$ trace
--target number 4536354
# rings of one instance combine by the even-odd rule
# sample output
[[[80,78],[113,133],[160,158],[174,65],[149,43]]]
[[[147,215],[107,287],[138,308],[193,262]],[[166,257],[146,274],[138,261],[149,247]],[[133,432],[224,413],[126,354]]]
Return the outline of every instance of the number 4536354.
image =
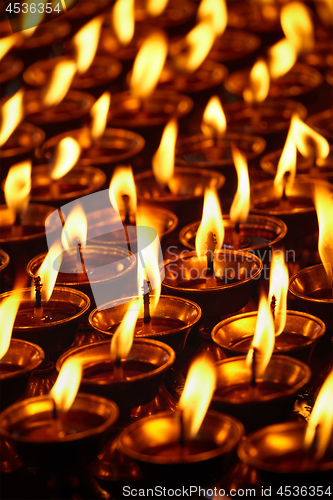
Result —
[[[58,2],[53,8],[52,3],[14,3],[10,3],[6,8],[6,12],[18,14],[21,13],[25,14],[29,12],[30,13],[50,13],[55,12],[59,13],[63,10]]]

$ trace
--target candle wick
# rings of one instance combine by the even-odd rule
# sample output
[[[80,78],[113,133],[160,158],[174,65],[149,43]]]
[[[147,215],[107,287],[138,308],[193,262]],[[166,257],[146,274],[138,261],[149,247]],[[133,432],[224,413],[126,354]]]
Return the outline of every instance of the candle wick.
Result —
[[[283,187],[282,200],[285,201],[287,200],[286,189],[289,177],[290,177],[290,171],[286,171],[283,178]]]
[[[209,231],[207,237],[207,243],[206,241],[207,249],[207,269],[206,276],[210,276],[214,275],[214,253],[217,243],[216,237],[212,231]]]
[[[182,449],[184,449],[186,442],[185,438],[185,434],[184,417],[183,410],[180,410],[179,418],[180,424],[180,429],[179,444]]]
[[[122,197],[124,203],[125,209],[125,214],[124,225],[130,225],[130,207],[129,205],[130,199],[129,195],[125,194],[123,194]]]
[[[62,226],[63,230],[63,232],[65,236],[67,243],[68,247],[70,247],[70,240],[67,231],[65,229],[65,220],[61,209],[59,208],[58,207],[58,212]]]
[[[256,358],[257,350],[254,346],[252,349],[253,350],[252,357],[252,370],[251,385],[252,387],[256,387]]]
[[[55,400],[53,398],[53,406],[52,415],[54,420],[57,420],[58,418],[58,412]]]
[[[270,307],[272,314],[274,321],[275,319],[276,305],[277,299],[276,301],[276,297],[273,293],[271,300]]]
[[[77,256],[81,263],[83,272],[84,273],[86,274],[86,269],[84,260],[82,250],[81,243],[79,240],[77,245],[78,249]]]
[[[164,189],[165,193],[171,194],[171,191],[169,186],[167,182],[164,186]]]
[[[35,296],[35,308],[40,308],[42,307],[41,298],[41,290],[43,286],[41,282],[41,277],[39,276],[35,276],[34,278]]]
[[[142,290],[143,294],[144,312],[144,318],[143,320],[145,324],[150,323],[151,319],[150,312],[150,293],[151,289],[150,282],[149,280],[144,280],[143,283]]]
[[[22,224],[21,217],[21,212],[16,212],[14,224],[14,226],[20,226]]]
[[[127,225],[124,222],[124,228],[126,240],[127,247],[128,249],[129,255],[132,255],[131,247],[129,237]]]
[[[121,358],[117,356],[114,363],[113,371],[114,377],[116,380],[120,380],[124,378],[123,370],[121,360]]]

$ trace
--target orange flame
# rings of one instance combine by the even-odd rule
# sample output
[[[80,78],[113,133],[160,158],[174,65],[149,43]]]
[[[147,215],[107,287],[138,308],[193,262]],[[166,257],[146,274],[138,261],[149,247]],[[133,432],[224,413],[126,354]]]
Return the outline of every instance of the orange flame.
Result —
[[[216,239],[216,250],[219,250],[222,246],[224,238],[224,229],[221,209],[215,189],[210,188],[206,188],[205,192],[203,210],[201,222],[197,231],[195,243],[196,251],[199,260],[203,260],[207,252],[207,237],[209,232],[213,233]]]
[[[119,325],[115,333],[112,338],[111,343],[110,353],[111,357],[111,361],[119,360],[126,358],[131,349],[131,345],[132,346],[135,328],[140,309],[140,304],[139,298],[131,302],[122,321]]]
[[[130,88],[133,95],[141,99],[148,97],[154,90],[160,77],[167,55],[167,40],[166,35],[162,32],[155,32],[148,37],[142,44],[134,62],[133,69],[130,81]]]
[[[113,7],[112,14],[112,23],[115,34],[117,38],[122,45],[128,45],[132,39],[134,34],[135,28],[134,4],[134,0],[117,0]]]
[[[268,61],[269,73],[272,79],[276,79],[286,74],[294,65],[297,59],[297,53],[293,44],[287,39],[282,39],[271,47],[269,48],[268,53]]]
[[[176,67],[181,71],[191,73],[198,69],[206,58],[215,40],[215,34],[211,22],[207,21],[203,21],[198,24],[186,35],[185,39],[186,51],[178,55],[175,60]]]
[[[6,353],[10,345],[12,331],[19,306],[21,302],[22,298],[22,294],[18,292],[11,295],[2,300],[0,306],[0,360]]]
[[[298,54],[310,51],[314,46],[314,30],[311,18],[310,9],[300,2],[294,1],[284,5],[281,10],[281,26],[286,37],[294,47]]]
[[[16,33],[13,34],[0,39],[0,60],[5,56],[16,43],[20,36]]]
[[[80,360],[74,357],[68,357],[62,366],[56,381],[50,392],[50,395],[55,403],[57,410],[66,413],[71,407],[76,397],[80,385],[82,374],[82,365]]]
[[[297,148],[304,157],[309,158],[323,159],[327,157],[329,153],[330,149],[328,142],[323,136],[316,132],[310,127],[303,122],[297,115],[293,115],[291,122],[291,129],[295,143]]]
[[[8,139],[14,131],[23,118],[23,100],[24,92],[21,88],[17,93],[5,102],[1,109],[1,116],[0,139],[0,146],[2,146]]]
[[[155,17],[156,17],[162,14],[167,6],[168,0],[148,0],[147,3],[147,11],[150,16]]]
[[[76,73],[76,65],[74,61],[67,59],[69,60],[61,60],[54,68],[51,75],[50,80],[45,89],[44,94],[42,101],[45,106],[55,106],[59,104],[63,100],[67,93],[70,87],[74,77]]]
[[[226,28],[228,19],[227,13],[227,9],[226,5],[225,0],[202,0],[199,6],[197,13],[197,17],[198,21],[207,21],[211,23],[215,35],[220,36],[223,34]]]
[[[270,271],[270,277],[269,298],[271,301],[274,296],[276,300],[275,315],[275,336],[279,335],[283,332],[287,318],[287,298],[289,279],[288,269],[285,262],[283,251],[274,251],[273,253]]]
[[[198,432],[204,419],[214,392],[216,383],[216,372],[213,363],[206,359],[199,359],[192,363],[187,376],[183,392],[179,402],[179,407],[182,412],[184,428],[185,438],[193,438]]]
[[[212,96],[209,101],[205,109],[201,125],[201,129],[203,133],[206,137],[221,137],[225,133],[227,125],[225,115],[221,103],[220,99],[216,96]]]
[[[249,79],[249,84],[244,88],[243,93],[243,97],[246,103],[256,103],[263,102],[266,98],[269,90],[270,84],[270,78],[268,68],[266,63],[263,59],[259,59],[254,65],[250,72]]]
[[[274,185],[277,196],[281,197],[283,193],[283,190],[291,189],[294,183],[296,172],[297,152],[291,125],[290,127],[284,147],[280,158],[278,164],[276,175],[274,179]],[[289,176],[285,177],[288,172]]]
[[[247,356],[246,363],[248,367],[252,367],[253,351],[255,348],[259,355],[256,359],[257,360],[256,367],[256,377],[261,377],[264,373],[270,361],[274,348],[275,341],[273,317],[267,300],[267,297],[263,294],[260,299],[257,320],[255,332],[253,340]]]
[[[244,223],[248,216],[250,208],[250,188],[249,175],[248,170],[247,161],[245,157],[233,143],[232,145],[232,154],[233,160],[237,173],[238,180],[238,184],[237,191],[232,203],[230,210],[230,218],[233,223]]]
[[[4,188],[5,198],[7,206],[19,214],[25,211],[28,205],[29,201],[31,186],[31,161],[29,160],[12,166],[9,171],[5,183]]]
[[[41,294],[44,301],[48,301],[52,295],[53,289],[55,285],[62,260],[62,250],[60,242],[53,243],[45,257],[40,267],[36,273],[36,276],[40,276],[41,280],[42,286]],[[35,292],[34,287],[32,287],[31,292],[31,297],[34,298]]]
[[[77,162],[80,156],[81,152],[81,148],[78,142],[74,138],[70,137],[66,137],[60,141],[56,148],[55,157],[52,168],[51,175],[51,179],[56,180],[61,178],[69,172],[74,166]]]
[[[132,169],[130,166],[119,166],[115,168],[110,184],[109,191],[109,196],[111,204],[115,210],[121,211],[124,210],[126,211],[126,204],[124,200],[124,196],[129,196],[128,207],[130,213],[135,214],[137,205],[137,200],[136,189]]]
[[[85,247],[87,234],[87,219],[85,213],[81,204],[77,202],[69,214],[65,222],[64,228],[62,232],[61,239],[62,244],[66,251],[70,251],[71,247],[77,247],[78,242],[80,242],[83,249]]]
[[[320,257],[323,264],[330,283],[332,283],[333,279],[333,206],[332,193],[328,188],[316,183],[314,191],[314,201],[318,219],[319,231],[318,248]]]
[[[77,32],[73,38],[73,41],[76,52],[76,64],[78,73],[83,74],[88,70],[92,63],[94,59],[98,47],[101,29],[103,21],[103,16],[97,16],[86,24]]]
[[[93,139],[97,139],[102,136],[106,127],[111,98],[110,92],[106,92],[95,102],[90,111],[92,118],[91,131],[91,135]]]
[[[319,460],[323,457],[328,446],[332,439],[333,423],[333,369],[326,379],[320,390],[314,406],[308,423],[304,441],[305,447],[309,448],[316,437],[316,442],[317,450],[315,454],[315,459]]]
[[[23,31],[24,36],[28,37],[32,36],[36,29],[43,19],[45,14],[45,6],[46,0],[42,0],[38,3],[38,7],[34,0],[27,0],[28,7],[26,13],[21,13],[22,22],[21,27],[21,31]],[[41,4],[44,7],[40,7]]]
[[[161,186],[165,186],[172,179],[174,171],[175,153],[175,148],[178,132],[178,125],[176,119],[171,119],[164,129],[159,147],[155,153],[152,160],[153,173],[156,179]]]

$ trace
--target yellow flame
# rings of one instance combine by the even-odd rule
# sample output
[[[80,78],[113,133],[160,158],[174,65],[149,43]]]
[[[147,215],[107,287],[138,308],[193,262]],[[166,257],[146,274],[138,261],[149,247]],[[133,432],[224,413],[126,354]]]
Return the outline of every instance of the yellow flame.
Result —
[[[153,173],[158,183],[164,186],[172,179],[174,171],[175,153],[175,148],[178,132],[178,125],[176,119],[171,119],[164,129],[159,147],[152,158]]]
[[[320,390],[314,406],[308,423],[304,441],[305,447],[309,449],[316,436],[317,441],[316,442],[317,450],[314,457],[319,461],[323,456],[328,446],[332,439],[333,421],[333,369],[326,379]]]
[[[1,301],[0,308],[0,359],[5,355],[8,350],[10,344],[12,331],[15,320],[20,303],[22,299],[22,293],[14,293]]]
[[[48,301],[52,294],[57,278],[59,270],[62,260],[62,248],[59,242],[53,243],[45,257],[40,267],[36,273],[36,276],[40,276],[42,285],[41,293],[43,301]],[[31,293],[32,299],[35,294],[34,287],[32,287]]]
[[[62,60],[55,66],[52,72],[49,83],[46,86],[42,102],[47,107],[51,106],[55,106],[59,104],[63,100],[67,93],[70,87],[74,77],[76,73],[76,65],[74,61],[68,60]]]
[[[233,160],[237,173],[238,180],[238,184],[237,191],[232,203],[230,210],[230,218],[233,223],[244,223],[248,216],[250,208],[250,188],[249,175],[248,170],[247,161],[245,157],[233,143],[232,145],[232,154]]]
[[[124,199],[124,195],[129,197],[128,203],[128,207],[130,214],[135,214],[137,205],[137,200],[136,189],[132,169],[130,166],[119,166],[115,168],[110,184],[109,189],[109,196],[111,204],[115,210],[121,211],[126,209],[126,205]]]
[[[118,359],[125,359],[130,351],[132,346],[135,328],[140,309],[140,304],[139,298],[131,302],[122,321],[119,325],[115,333],[112,338],[111,343],[110,351],[111,361],[114,361]]]
[[[270,361],[274,348],[275,341],[273,317],[268,303],[266,295],[262,294],[260,299],[257,320],[255,332],[253,340],[247,356],[246,363],[248,367],[252,368],[253,349],[256,349],[258,355],[256,357],[256,377],[262,377]]]
[[[309,158],[323,159],[327,157],[329,153],[330,149],[328,141],[321,135],[313,130],[312,128],[307,125],[296,115],[293,115],[291,122],[291,129],[296,146],[299,151],[304,157]]]
[[[189,370],[182,395],[179,402],[179,407],[183,415],[184,433],[186,438],[193,438],[198,432],[204,419],[214,392],[216,383],[216,371],[213,363],[206,359],[199,359],[192,363]]]
[[[56,148],[55,157],[52,168],[51,174],[51,178],[54,180],[60,179],[70,171],[74,166],[77,162],[80,156],[81,152],[81,148],[78,142],[74,138],[70,137],[66,137],[60,141]]]
[[[270,276],[269,299],[270,301],[274,296],[276,300],[275,313],[275,336],[279,335],[283,332],[287,318],[287,298],[289,279],[288,269],[285,262],[283,251],[274,251],[273,253],[270,271]]]
[[[185,52],[178,55],[175,60],[176,67],[181,71],[191,73],[198,69],[206,58],[215,40],[215,34],[211,22],[207,21],[203,21],[198,24],[186,35],[185,40],[186,49]]]
[[[22,8],[21,17],[22,19],[21,30],[26,37],[30,37],[34,32],[43,19],[45,14],[45,6],[46,0],[42,0],[38,4],[32,0],[27,0],[28,7],[26,13],[24,13]],[[43,7],[39,6],[42,5]]]
[[[281,156],[279,160],[276,174],[274,180],[274,185],[277,196],[281,197],[283,193],[283,189],[291,189],[294,183],[296,172],[297,152],[291,125],[290,127],[284,147]],[[287,172],[289,174],[287,178],[286,176]]]
[[[1,116],[0,139],[0,146],[2,146],[8,139],[14,131],[23,118],[23,100],[24,92],[22,88],[18,92],[4,103],[1,109]]]
[[[134,0],[117,0],[113,7],[112,14],[112,23],[115,34],[120,43],[124,45],[128,45],[132,39],[134,34],[135,28],[134,4]]]
[[[210,22],[214,31],[215,35],[220,36],[223,34],[226,28],[228,19],[227,13],[227,9],[226,4],[224,0],[202,0],[199,6],[197,13],[197,17],[198,21],[206,21]]]
[[[282,39],[271,47],[269,48],[268,53],[268,61],[269,73],[272,79],[276,79],[286,74],[294,65],[297,59],[297,53],[293,44],[287,39]]]
[[[67,412],[71,407],[74,402],[80,385],[82,374],[82,365],[80,360],[75,357],[68,357],[62,366],[56,381],[50,392],[50,395],[54,401],[57,409],[63,413]]]
[[[65,222],[64,228],[62,232],[61,239],[62,244],[65,250],[69,251],[73,247],[77,247],[78,242],[80,242],[83,249],[85,247],[87,234],[87,219],[85,213],[81,204],[77,202],[69,214]]]
[[[221,103],[220,99],[216,96],[212,96],[209,101],[205,109],[201,125],[201,129],[203,133],[206,137],[221,137],[225,133],[227,125],[225,115]]]
[[[19,38],[18,34],[14,33],[14,34],[4,37],[0,40],[0,60],[5,56],[16,43]]]
[[[319,229],[318,248],[320,257],[323,264],[330,283],[332,283],[333,276],[332,271],[333,273],[333,204],[332,193],[328,188],[316,183],[314,191],[314,199],[318,220]]]
[[[103,16],[97,16],[86,24],[77,32],[73,38],[73,41],[76,52],[76,64],[78,73],[83,74],[88,70],[91,65],[93,61],[98,47],[100,36],[101,29],[103,21]]]
[[[20,213],[25,211],[28,205],[29,201],[31,186],[31,161],[29,160],[13,165],[10,169],[7,176],[4,187],[5,198],[7,206],[12,209],[17,213]]]
[[[147,11],[150,16],[155,17],[156,17],[162,14],[167,6],[168,0],[148,0],[147,3]]]
[[[215,250],[219,250],[222,246],[224,237],[224,228],[221,207],[215,190],[211,188],[206,188],[204,199],[203,212],[201,222],[197,231],[195,243],[196,251],[198,257],[201,261],[207,255],[207,241],[208,233],[212,232],[216,239],[216,246]]]
[[[243,93],[243,97],[246,103],[256,103],[263,102],[266,98],[269,90],[270,84],[270,77],[267,64],[263,59],[259,59],[254,65],[250,72],[248,85],[244,88]]]
[[[314,30],[311,18],[310,9],[303,4],[305,3],[294,1],[296,2],[291,2],[284,5],[281,10],[281,26],[286,37],[294,47],[298,54],[310,51],[314,46]]]
[[[135,59],[132,73],[130,81],[130,88],[133,95],[141,99],[148,97],[154,90],[160,77],[166,59],[168,46],[166,35],[162,32],[153,32],[143,43]]]
[[[97,139],[102,136],[106,127],[111,98],[110,92],[105,92],[94,104],[91,109],[90,112],[92,118],[91,131],[91,135],[93,139]]]

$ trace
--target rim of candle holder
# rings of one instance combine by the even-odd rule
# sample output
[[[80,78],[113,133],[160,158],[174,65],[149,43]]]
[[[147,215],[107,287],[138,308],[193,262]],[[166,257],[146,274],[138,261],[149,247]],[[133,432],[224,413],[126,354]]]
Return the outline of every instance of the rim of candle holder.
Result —
[[[120,451],[134,460],[151,464],[166,465],[188,464],[200,462],[212,459],[230,452],[235,448],[245,432],[243,425],[239,420],[229,415],[215,411],[209,409],[198,432],[199,437],[202,430],[205,436],[209,435],[209,431],[214,431],[214,425],[225,423],[234,429],[234,437],[226,440],[224,444],[203,452],[198,453],[181,457],[168,457],[156,456],[133,449],[125,442],[126,437],[132,432],[134,441],[135,436],[140,436],[140,428],[153,420],[159,420],[166,419],[178,422],[179,416],[177,413],[168,411],[160,412],[151,416],[141,418],[126,426],[117,438],[117,446]],[[176,434],[174,443],[178,438]],[[193,442],[197,439],[193,437]]]
[[[30,398],[14,403],[3,411],[0,415],[0,433],[6,438],[12,441],[20,443],[44,443],[46,446],[52,443],[68,443],[89,437],[98,435],[102,433],[112,426],[119,416],[119,408],[114,402],[103,397],[90,394],[78,393],[70,410],[69,413],[74,410],[78,412],[83,411],[96,410],[88,413],[97,414],[102,417],[109,415],[109,417],[101,424],[97,426],[77,433],[64,436],[59,440],[50,441],[45,441],[41,438],[37,439],[33,437],[25,436],[21,436],[9,431],[7,426],[19,423],[26,417],[34,415],[38,415],[38,408],[48,413],[52,419],[54,408],[54,402],[50,395],[44,395]]]
[[[97,15],[97,13],[108,7],[110,3],[110,0],[100,0],[97,2],[94,0],[79,0],[75,6],[75,8],[72,8],[66,12],[66,18],[70,20],[71,19],[78,19],[81,21],[87,17],[91,18]],[[93,8],[86,8],[90,5]]]
[[[248,31],[230,27],[227,27],[223,34],[216,39],[208,56],[211,59],[226,62],[234,61],[249,56],[259,48],[262,42],[260,37],[254,33]]]
[[[23,71],[24,65],[23,61],[16,57],[11,56],[13,55],[6,54],[2,60],[1,64],[0,83],[3,84],[8,82],[16,77]]]
[[[78,196],[82,197],[99,190],[106,183],[106,176],[104,172],[98,168],[86,165],[75,165],[72,169],[61,178],[60,182],[70,183],[76,180],[78,184],[84,188],[62,193],[59,191],[58,196],[53,196],[50,192],[45,195],[31,195],[31,200],[38,202],[44,202],[63,201],[70,200]],[[46,187],[52,185],[52,180],[50,180],[51,164],[33,166],[31,174],[31,190],[35,189],[39,187]],[[86,180],[85,184],[80,184],[78,180],[82,179]]]
[[[0,272],[1,274],[8,265],[10,261],[10,257],[9,256],[5,251],[0,248],[0,264],[1,262],[0,268]]]
[[[1,39],[13,34],[13,30],[11,26],[10,21],[7,19],[2,19],[0,22],[0,39]],[[22,33],[23,32],[18,32],[16,33],[15,42],[13,47],[14,51],[16,47],[22,48],[22,46],[25,42],[26,38]]]
[[[316,467],[312,468],[310,467],[304,470],[300,470],[296,467],[289,465],[287,470],[275,462],[271,463],[267,457],[266,453],[261,459],[257,448],[254,449],[255,453],[251,450],[257,442],[263,441],[263,449],[267,449],[267,444],[264,439],[277,434],[277,438],[281,433],[285,438],[286,432],[295,439],[298,432],[300,435],[299,440],[301,445],[304,438],[307,424],[302,422],[286,422],[268,426],[253,432],[243,438],[243,440],[239,443],[237,451],[238,456],[241,461],[257,469],[268,472],[289,474],[302,473],[306,473],[314,471],[322,471],[331,470],[333,467],[333,460],[321,463],[316,462]],[[295,449],[304,453],[304,447],[300,448]],[[281,440],[277,439],[277,448]],[[270,447],[272,444],[270,440]],[[281,450],[279,454],[281,457]]]
[[[313,66],[320,70],[325,70],[329,66],[333,66],[333,62],[332,47],[331,39],[319,39],[321,40],[316,39],[313,49],[308,52],[302,56],[303,61],[309,66]]]
[[[274,18],[261,15],[264,4],[245,1],[238,1],[234,3],[232,1],[228,7],[228,26],[237,28],[239,27],[260,33],[264,33],[278,31],[280,32],[281,28],[280,24],[279,7],[276,3],[272,5],[276,8],[276,14]],[[239,26],[239,20],[241,20],[241,26]]]
[[[333,140],[333,132],[332,128],[333,114],[333,108],[330,108],[310,116],[307,120],[307,123],[310,127],[315,129],[319,133],[324,136],[331,141]],[[326,128],[321,126],[321,120],[325,123],[327,119]]]
[[[253,325],[253,331],[252,332],[247,323],[247,335],[237,339],[239,341],[253,338],[255,332],[256,320],[258,316],[258,311],[253,311],[251,312],[239,314],[223,320],[216,324],[212,330],[211,335],[213,341],[219,346],[231,353],[238,354],[247,354],[248,348],[235,347],[235,346],[227,342],[228,327],[234,323],[251,318],[255,318]],[[308,339],[310,340],[306,345],[298,346],[288,346],[284,349],[274,350],[274,353],[282,354],[302,350],[307,348],[311,345],[319,340],[324,334],[326,330],[326,327],[323,321],[315,316],[307,313],[297,311],[287,310],[287,323],[293,317],[301,318],[308,321],[303,325],[306,332],[309,332],[309,326],[310,322],[317,324],[318,330],[315,337],[312,338],[302,334],[304,328],[300,329],[299,334]],[[221,339],[220,331],[225,329],[225,333]],[[293,327],[291,333],[298,334]]]
[[[30,361],[28,365],[19,365],[23,367],[13,372],[5,373],[0,373],[0,382],[6,380],[20,376],[30,372],[36,369],[43,361],[45,357],[45,354],[42,348],[38,345],[29,341],[18,339],[12,338],[10,344],[9,348],[5,355],[1,358],[1,362],[6,361],[6,357],[10,357],[10,352],[11,348],[16,346],[21,360],[25,361],[23,347],[31,350],[30,351],[35,353]]]
[[[332,67],[328,69],[327,70],[325,73],[325,79],[328,84],[332,86],[333,86],[333,69]]]
[[[39,146],[44,142],[45,138],[45,132],[40,128],[30,123],[22,122],[18,126],[7,141],[0,149],[0,158],[8,158],[23,154],[33,150]],[[28,146],[20,145],[11,146],[12,143],[18,135],[23,133],[29,134],[32,139],[32,144]]]
[[[192,99],[189,96],[169,90],[156,90],[146,99],[142,101],[138,98],[134,96],[128,91],[124,91],[113,95],[111,101],[110,110],[108,116],[108,121],[112,126],[133,128],[150,127],[159,125],[163,125],[168,122],[171,118],[175,118],[179,119],[188,114],[192,109],[194,104]],[[149,105],[153,104],[152,109],[153,114],[150,115],[148,119],[144,114],[141,118],[139,113],[141,108],[141,103],[144,101],[145,111],[149,111]],[[125,103],[128,108],[123,108]],[[159,114],[154,110],[159,109]],[[123,116],[127,111],[128,115]]]
[[[135,337],[130,351],[126,358],[131,360],[130,356],[133,346],[136,347],[142,345],[142,350],[146,345],[163,351],[168,355],[168,359],[159,366],[147,372],[137,375],[132,376],[127,379],[115,380],[92,380],[88,378],[85,378],[83,373],[81,381],[86,385],[84,386],[92,388],[98,386],[108,387],[110,386],[115,387],[150,379],[163,373],[171,367],[175,360],[176,356],[174,350],[168,345],[163,342],[156,340],[144,338],[139,338]],[[103,348],[105,347],[107,358],[100,358],[111,362],[110,347],[110,340],[105,340],[88,344],[70,349],[63,353],[58,359],[56,363],[56,369],[59,372],[63,364],[68,358],[77,356],[79,358],[81,353],[85,353]],[[90,360],[89,367],[94,366]],[[82,365],[83,371],[84,373],[84,365]],[[140,360],[135,358],[137,362]]]
[[[46,23],[39,24],[31,37],[26,37],[22,46],[20,46],[20,50],[26,51],[46,47],[52,44],[63,40],[71,32],[72,28],[70,23],[62,19],[58,19],[54,20],[51,20]]]
[[[302,269],[290,277],[288,290],[294,297],[303,301],[314,303],[320,303],[329,304],[333,303],[333,298],[320,298],[312,297],[301,292],[299,289],[304,290],[306,284],[301,284],[298,288],[296,281],[302,281],[302,279],[308,275],[315,277],[318,286],[318,280],[318,279],[324,277],[325,282],[331,287],[333,286],[329,282],[323,264],[319,264],[307,267]],[[318,287],[316,288],[318,291]]]
[[[186,23],[194,17],[197,7],[196,3],[190,0],[183,0],[180,2],[177,0],[169,0],[164,11],[159,16],[153,17],[147,13],[146,4],[144,0],[136,1],[135,10],[135,22],[139,24],[144,23],[148,25],[152,24],[155,28],[168,28]],[[174,11],[182,13],[179,15],[175,15]]]
[[[241,250],[253,250],[251,251],[262,249],[276,244],[282,240],[287,233],[287,226],[283,221],[275,217],[271,217],[262,215],[249,215],[245,223],[240,223],[240,230],[247,227],[252,228],[265,229],[275,231],[275,236],[271,241],[250,247],[245,247]],[[188,248],[194,250],[195,246],[190,243],[190,239],[194,239],[201,221],[197,221],[184,226],[179,233],[179,239],[182,244],[183,245]],[[230,215],[223,215],[224,228],[233,228],[234,226],[230,219]]]

